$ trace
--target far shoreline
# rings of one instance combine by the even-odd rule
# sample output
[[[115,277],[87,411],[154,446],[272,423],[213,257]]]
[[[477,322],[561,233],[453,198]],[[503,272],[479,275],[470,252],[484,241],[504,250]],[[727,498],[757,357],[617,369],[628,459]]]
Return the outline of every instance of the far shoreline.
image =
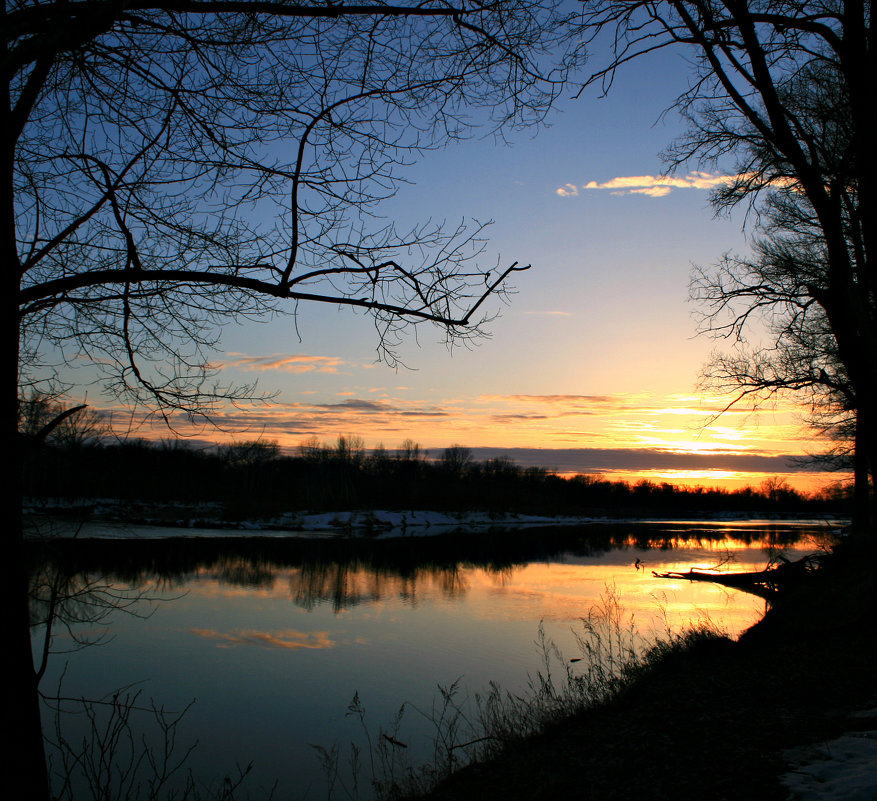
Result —
[[[437,536],[456,533],[606,525],[683,526],[713,525],[727,529],[774,525],[791,526],[821,526],[836,534],[849,525],[850,518],[833,514],[808,514],[725,511],[671,514],[666,516],[637,514],[631,510],[621,510],[616,514],[598,514],[590,515],[499,513],[491,511],[447,512],[435,510],[398,510],[376,509],[327,511],[311,513],[304,511],[287,512],[269,517],[231,520],[224,517],[222,503],[206,502],[196,504],[147,502],[116,499],[92,499],[77,501],[62,499],[27,499],[23,510],[26,521],[31,523],[30,537],[39,536],[40,521],[50,522],[52,537],[84,537],[88,529],[104,529],[103,537],[126,538],[125,528],[138,529],[138,537],[148,536],[147,529],[167,529],[176,532],[170,536],[269,536],[376,537],[381,538]]]

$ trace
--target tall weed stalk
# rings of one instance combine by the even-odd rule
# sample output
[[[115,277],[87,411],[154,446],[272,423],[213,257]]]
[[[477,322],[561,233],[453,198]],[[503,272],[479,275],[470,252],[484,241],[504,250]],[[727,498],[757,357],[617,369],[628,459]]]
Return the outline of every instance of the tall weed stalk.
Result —
[[[338,744],[328,749],[316,745],[327,779],[327,799],[351,801],[394,801],[424,794],[444,778],[465,765],[495,757],[509,743],[538,734],[552,724],[608,702],[645,669],[692,642],[721,635],[708,621],[701,621],[696,627],[675,632],[667,625],[661,635],[643,636],[637,629],[633,616],[626,614],[613,588],[609,588],[574,633],[578,656],[566,659],[540,623],[536,643],[541,655],[541,669],[528,677],[523,689],[514,693],[492,681],[484,692],[468,696],[458,680],[447,686],[440,685],[430,707],[423,709],[407,702],[402,705],[390,725],[371,733],[359,695],[355,695],[347,714],[354,716],[365,738],[366,757],[355,743],[350,744],[350,757],[342,767]],[[398,738],[407,709],[427,720],[431,741],[430,758],[417,766],[409,756],[408,745]],[[363,771],[368,771],[367,781],[363,781]]]

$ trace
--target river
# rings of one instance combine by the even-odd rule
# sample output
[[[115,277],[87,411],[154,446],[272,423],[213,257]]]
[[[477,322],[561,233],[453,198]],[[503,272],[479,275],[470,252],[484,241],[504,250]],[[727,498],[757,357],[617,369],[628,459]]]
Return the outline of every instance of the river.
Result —
[[[325,798],[330,779],[320,758],[339,746],[338,798],[353,790],[346,761],[353,741],[363,752],[360,780],[367,784],[376,744],[414,764],[432,759],[436,717],[449,714],[440,687],[471,717],[473,701],[494,683],[512,694],[524,694],[550,671],[554,681],[587,669],[581,642],[597,626],[619,644],[636,646],[696,624],[710,625],[736,637],[766,611],[763,599],[709,583],[656,578],[652,573],[690,569],[758,570],[781,552],[791,559],[818,550],[826,530],[819,524],[727,521],[606,524],[562,531],[557,529],[390,540],[305,538],[197,538],[139,541],[86,540],[57,545],[41,575],[63,577],[64,587],[82,590],[56,623],[43,693],[100,700],[137,695],[136,706],[144,708],[152,701],[172,715],[187,709],[176,731],[179,754],[197,740],[185,766],[203,784],[254,763],[244,788],[257,798],[277,781],[275,798]],[[63,735],[76,744],[88,733],[87,716],[69,713],[77,704],[67,702],[61,720]],[[133,717],[136,734],[156,735],[155,715],[140,713]],[[46,710],[45,725],[53,738],[52,712]],[[33,638],[38,649],[46,628],[38,627]],[[613,633],[598,619],[608,614]],[[468,736],[460,719],[459,741]],[[392,723],[404,704],[400,723]]]

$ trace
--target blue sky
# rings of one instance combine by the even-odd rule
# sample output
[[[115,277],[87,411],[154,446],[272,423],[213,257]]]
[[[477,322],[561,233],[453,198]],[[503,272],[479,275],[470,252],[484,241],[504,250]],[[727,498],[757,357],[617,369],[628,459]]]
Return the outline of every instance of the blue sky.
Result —
[[[680,451],[693,454],[690,475],[678,466],[662,474],[651,467],[641,475],[693,483],[758,483],[762,473],[736,474],[716,456],[714,473],[704,472],[702,453],[767,456],[762,472],[784,472],[785,456],[806,450],[796,418],[785,408],[756,415],[732,412],[705,429],[705,421],[723,404],[694,391],[698,372],[717,342],[698,336],[686,292],[692,264],[713,264],[726,251],[747,249],[740,216],[716,219],[709,205],[709,175],[680,169],[673,187],[657,180],[665,166],[659,154],[683,130],[677,114],[666,110],[687,83],[686,64],[674,54],[664,53],[641,61],[620,72],[608,98],[591,89],[575,100],[567,93],[543,130],[512,133],[510,146],[476,138],[427,154],[403,174],[408,182],[379,211],[400,228],[430,219],[454,226],[462,219],[492,220],[483,268],[519,262],[533,268],[514,277],[515,294],[488,328],[490,336],[472,348],[447,349],[440,331],[423,327],[410,333],[397,352],[404,366],[394,369],[376,361],[377,335],[369,318],[349,310],[319,305],[301,306],[297,317],[225,328],[216,361],[225,380],[258,381],[261,389],[275,394],[270,405],[232,411],[220,420],[224,432],[192,431],[193,436],[212,439],[266,437],[292,447],[313,435],[327,442],[342,434],[360,435],[368,446],[395,448],[408,437],[434,452],[455,442],[473,447],[581,450],[581,471],[589,470],[587,451]],[[631,458],[612,474],[635,478],[642,466]],[[792,476],[803,487],[813,477]]]

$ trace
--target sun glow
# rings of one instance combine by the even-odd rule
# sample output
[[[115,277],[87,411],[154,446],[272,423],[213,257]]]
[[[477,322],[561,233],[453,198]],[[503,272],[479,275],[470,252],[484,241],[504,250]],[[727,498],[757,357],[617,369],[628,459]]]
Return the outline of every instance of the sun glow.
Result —
[[[212,418],[217,427],[199,425],[181,414],[171,419],[176,434],[191,439],[221,443],[258,439],[272,440],[289,453],[295,453],[303,442],[317,440],[332,445],[340,435],[360,437],[366,449],[383,447],[391,451],[409,439],[434,458],[452,443],[490,452],[490,456],[505,454],[525,466],[539,466],[562,475],[589,473],[632,482],[642,480],[733,489],[759,485],[767,476],[780,475],[798,490],[812,491],[841,477],[792,464],[819,448],[801,427],[792,405],[730,417],[722,426],[715,423],[715,414],[727,405],[726,399],[703,396],[696,405],[689,396],[620,393],[607,395],[517,394],[502,395],[426,394],[400,385],[357,390],[343,388],[328,398],[305,389],[292,398],[255,405],[248,409],[220,408]],[[148,439],[168,437],[168,429],[157,420],[127,407],[107,409],[116,430],[126,429]],[[672,417],[674,426],[664,424]]]

